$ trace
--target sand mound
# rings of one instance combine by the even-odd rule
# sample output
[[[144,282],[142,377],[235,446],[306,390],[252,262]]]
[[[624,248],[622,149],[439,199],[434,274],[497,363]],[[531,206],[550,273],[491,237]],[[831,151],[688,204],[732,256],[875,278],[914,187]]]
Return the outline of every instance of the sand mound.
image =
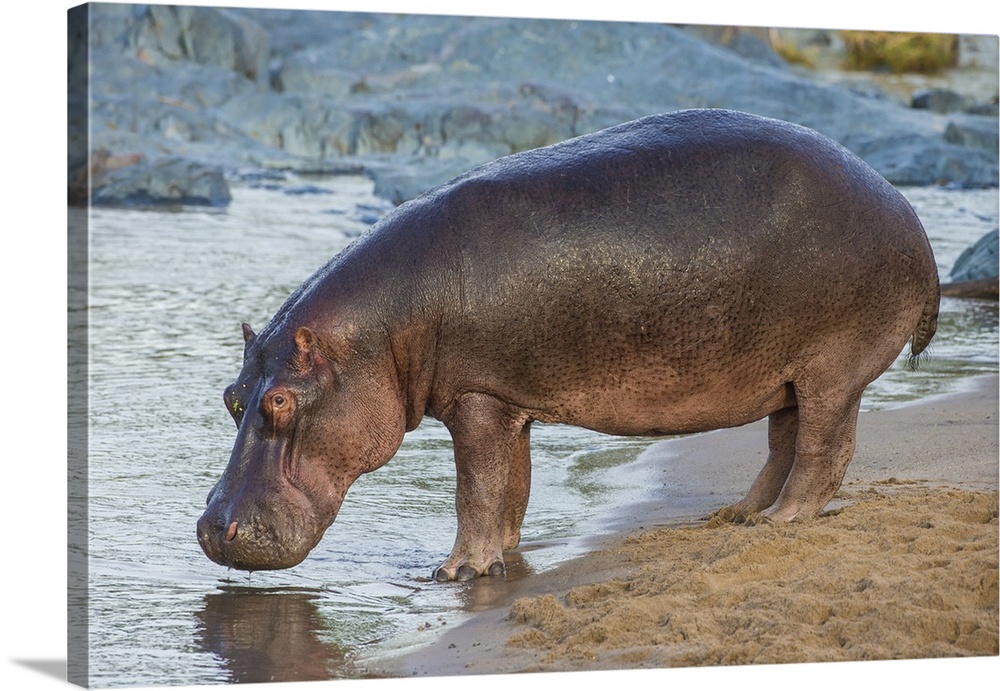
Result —
[[[506,645],[538,652],[536,669],[593,669],[998,655],[998,493],[933,488],[915,483],[888,481],[838,495],[851,503],[806,524],[748,526],[727,524],[664,528],[630,537],[616,552],[633,567],[629,576],[603,583],[574,587],[559,598],[551,594],[515,600],[509,612],[516,629]]]

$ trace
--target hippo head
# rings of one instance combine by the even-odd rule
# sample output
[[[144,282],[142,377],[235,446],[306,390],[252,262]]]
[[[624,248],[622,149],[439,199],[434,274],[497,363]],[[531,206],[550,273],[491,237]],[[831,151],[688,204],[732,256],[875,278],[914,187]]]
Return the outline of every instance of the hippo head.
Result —
[[[279,328],[258,336],[244,323],[244,365],[239,378],[223,392],[225,403],[239,430],[226,471],[208,495],[207,507],[197,526],[198,540],[208,557],[219,564],[249,571],[292,567],[304,559],[336,517],[348,488],[360,475],[383,465],[396,451],[402,439],[405,425],[391,363],[373,349],[360,347],[336,330],[321,337],[311,327]]]

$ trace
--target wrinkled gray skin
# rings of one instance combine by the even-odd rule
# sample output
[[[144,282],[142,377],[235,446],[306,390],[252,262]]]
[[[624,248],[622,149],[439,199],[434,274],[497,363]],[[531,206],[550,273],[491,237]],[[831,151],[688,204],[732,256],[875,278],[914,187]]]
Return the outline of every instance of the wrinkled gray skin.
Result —
[[[197,527],[205,554],[220,564],[248,570],[287,568],[303,560],[331,524],[352,481],[387,462],[425,414],[443,421],[452,434],[457,472],[458,533],[452,552],[434,573],[440,581],[504,573],[503,551],[517,546],[530,484],[529,431],[532,422],[566,423],[618,435],[678,434],[737,426],[769,416],[769,458],[744,499],[719,513],[733,519],[787,521],[815,516],[838,489],[854,450],[856,420],[862,391],[895,360],[909,338],[914,358],[927,346],[935,329],[940,290],[932,252],[919,220],[903,197],[861,160],[815,132],[783,122],[727,111],[699,110],[649,117],[545,148],[499,159],[398,208],[304,283],[257,336],[245,325],[244,369],[224,397],[239,429],[231,459]]]

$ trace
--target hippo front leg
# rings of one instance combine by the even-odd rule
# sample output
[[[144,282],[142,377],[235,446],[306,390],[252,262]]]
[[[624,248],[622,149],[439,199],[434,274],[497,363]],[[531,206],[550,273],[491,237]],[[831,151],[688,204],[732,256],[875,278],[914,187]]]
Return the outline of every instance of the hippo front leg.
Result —
[[[442,419],[452,434],[457,472],[456,505],[458,528],[452,553],[434,572],[433,576],[437,581],[466,580],[484,575],[501,575],[506,572],[502,554],[506,541],[512,540],[510,523],[515,513],[518,529],[523,510],[520,501],[515,501],[516,507],[508,508],[509,483],[516,447],[527,454],[526,416],[487,394],[464,394]],[[526,506],[527,495],[525,487],[523,501]]]
[[[530,420],[521,429],[517,434],[512,455],[512,462],[508,472],[507,486],[505,493],[504,538],[503,545],[504,551],[516,548],[520,542],[520,530],[527,506],[530,492],[531,471],[530,448]]]

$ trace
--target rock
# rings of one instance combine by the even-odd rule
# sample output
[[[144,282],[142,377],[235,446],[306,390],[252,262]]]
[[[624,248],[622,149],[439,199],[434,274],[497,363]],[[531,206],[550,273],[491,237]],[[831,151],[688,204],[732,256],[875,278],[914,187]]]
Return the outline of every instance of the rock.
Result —
[[[868,137],[848,136],[845,144],[882,174],[891,183],[898,186],[921,186],[933,184],[970,188],[990,186],[998,186],[999,180],[996,154],[987,150],[952,144],[940,139],[928,140],[921,135],[903,134]]]
[[[168,158],[152,162],[140,160],[113,167],[109,166],[98,168],[92,183],[91,202],[94,206],[151,207],[171,205],[227,206],[231,200],[231,195],[221,167],[210,167],[180,158]]]
[[[69,204],[75,206],[83,206],[87,204],[90,198],[92,183],[96,189],[111,171],[138,164],[142,161],[144,155],[137,153],[122,155],[113,155],[106,149],[96,151],[88,158],[71,163],[69,183]]]
[[[143,53],[160,54],[171,60],[189,60],[196,63],[214,65],[228,69],[259,83],[267,84],[269,80],[268,62],[270,50],[266,33],[262,27],[252,20],[230,11],[206,7],[150,5],[135,25],[130,38],[130,44]]]
[[[653,112],[689,107],[731,107],[801,122],[843,142],[852,137],[879,139],[876,166],[906,184],[954,184],[976,186],[995,184],[995,165],[942,142],[939,128],[924,114],[907,111],[887,102],[857,96],[841,88],[816,84],[773,64],[773,56],[762,61],[743,60],[731,46],[712,45],[676,28],[665,25],[486,18],[422,17],[353,14],[309,17],[308,37],[321,20],[331,27],[327,42],[304,43],[283,60],[299,98],[310,88],[336,94],[361,106],[365,112],[353,110],[352,126],[336,135],[340,152],[350,155],[389,154],[435,158],[457,157],[478,164],[498,155],[548,143]],[[738,32],[712,40],[734,44],[741,34],[760,44],[763,39],[751,33]],[[391,187],[397,195],[403,188],[394,170]],[[295,18],[285,14],[285,31]],[[315,142],[320,133],[313,128],[310,139]]]
[[[947,297],[973,299],[990,299],[997,300],[1000,295],[1000,279],[994,277],[978,280],[941,284],[941,295]]]
[[[962,111],[966,105],[966,99],[952,90],[937,88],[933,89],[925,89],[914,92],[911,102],[911,108],[929,110],[939,113],[945,113]]]
[[[996,118],[980,117],[970,117],[959,120],[957,119],[949,121],[944,134],[944,141],[957,145],[982,149],[992,152],[996,152],[1000,143],[1000,131],[998,131],[998,122]]]
[[[950,273],[950,279],[954,282],[974,281],[980,279],[996,277],[1000,274],[1000,266],[998,266],[998,239],[1000,239],[1000,234],[997,229],[986,234],[970,247],[963,251],[956,261]]]
[[[292,56],[284,60],[272,79],[272,85],[278,92],[307,94],[345,98],[365,88],[363,75],[351,70],[340,69],[336,67],[315,67],[315,57],[304,51],[303,53]]]
[[[766,64],[772,67],[784,69],[789,65],[779,56],[772,46],[768,28],[760,27],[738,27],[699,25],[690,25],[682,27],[688,32],[704,40],[709,41],[726,48],[745,58]]]
[[[911,106],[915,109],[923,109],[943,114],[964,112],[974,115],[982,115],[996,118],[998,113],[996,96],[989,102],[977,103],[949,89],[935,88],[918,90],[912,95]]]
[[[996,118],[1000,115],[1000,102],[996,96],[989,102],[971,104],[967,109],[967,112],[974,115],[981,115]]]
[[[808,78],[806,70],[788,68],[769,47],[764,30],[704,29],[704,41],[692,31],[664,24],[277,10],[97,4],[89,5],[90,113],[86,89],[70,88],[70,125],[88,122],[92,148],[145,156],[138,172],[169,158],[203,170],[243,171],[270,166],[292,170],[362,169],[375,180],[377,193],[398,203],[473,166],[503,155],[548,144],[648,114],[691,107],[728,107],[798,122],[818,130],[853,149],[896,185],[948,184],[975,187],[997,185],[996,121],[954,112],[945,137],[935,110],[908,108]],[[105,203],[142,195],[136,190],[104,197]],[[76,155],[73,169],[86,169],[86,156]]]
[[[473,162],[460,158],[452,158],[443,160],[411,158],[407,160],[383,157],[377,161],[373,161],[367,172],[374,182],[374,194],[397,205],[415,197],[426,190],[446,182],[474,167]]]
[[[982,237],[970,247],[963,251],[956,261],[950,273],[951,282],[941,284],[941,295],[948,297],[974,299],[988,299],[997,300],[1000,296],[1000,265],[998,265],[998,242],[1000,235],[997,228]]]

